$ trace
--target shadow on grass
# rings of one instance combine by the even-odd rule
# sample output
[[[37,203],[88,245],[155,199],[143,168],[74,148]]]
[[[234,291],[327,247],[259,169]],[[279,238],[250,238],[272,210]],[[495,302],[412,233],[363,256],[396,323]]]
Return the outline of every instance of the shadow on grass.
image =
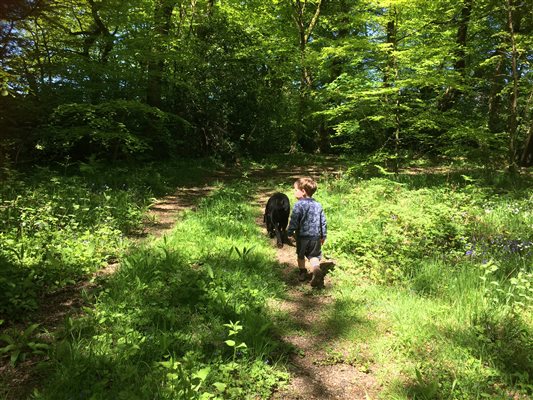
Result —
[[[324,312],[324,317],[317,325],[315,329],[320,332],[327,332],[328,341],[334,341],[337,339],[350,339],[355,332],[359,337],[359,333],[363,331],[371,336],[372,332],[377,332],[375,328],[375,324],[367,318],[362,317],[365,313],[364,309],[364,301],[359,300],[355,301],[352,299],[338,299],[331,304]],[[372,339],[368,335],[365,340]]]
[[[472,324],[461,330],[446,333],[456,344],[465,348],[477,358],[482,359],[499,370],[503,379],[512,384],[517,383],[525,383],[533,377],[533,347],[532,334],[527,325],[518,314],[510,313],[500,313],[497,309],[481,312],[473,318]],[[533,387],[529,386],[532,392]]]
[[[405,397],[415,399],[456,398],[502,398],[524,399],[529,398],[533,392],[531,377],[533,373],[533,344],[530,331],[521,319],[516,315],[500,315],[495,311],[490,313],[482,313],[473,319],[472,323],[456,329],[437,329],[436,335],[447,338],[455,349],[462,348],[467,359],[456,359],[451,363],[458,363],[454,366],[441,360],[439,355],[431,353],[415,352],[416,369],[414,377],[403,383],[398,382],[394,385],[393,392]]]
[[[279,342],[272,336],[272,323],[265,310],[266,297],[278,295],[284,289],[279,278],[279,266],[259,256],[252,255],[247,259],[217,255],[204,257],[200,263],[193,263],[177,250],[146,248],[138,251],[127,258],[118,272],[105,283],[97,299],[95,310],[87,310],[87,315],[83,318],[69,322],[63,333],[52,359],[56,367],[46,386],[44,398],[60,399],[75,396],[82,398],[121,398],[126,395],[143,398],[159,398],[146,393],[158,393],[167,371],[158,366],[170,357],[182,360],[187,376],[192,376],[203,365],[211,365],[214,372],[229,363],[234,355],[233,349],[224,342],[230,339],[248,346],[239,350],[237,362],[242,364],[241,379],[248,375],[253,360],[263,362],[265,371],[269,369],[273,354],[282,353]],[[230,338],[226,324],[231,321],[240,323],[242,331]],[[206,380],[206,385],[222,379],[223,372],[213,373],[213,377]]]

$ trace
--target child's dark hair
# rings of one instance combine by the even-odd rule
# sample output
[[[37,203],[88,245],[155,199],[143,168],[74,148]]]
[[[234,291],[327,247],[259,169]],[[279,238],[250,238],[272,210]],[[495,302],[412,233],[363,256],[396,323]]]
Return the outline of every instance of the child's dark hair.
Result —
[[[301,177],[303,178],[299,178],[296,182],[296,186],[301,190],[305,191],[306,194],[311,197],[316,192],[317,188],[317,184],[312,178],[308,177]]]

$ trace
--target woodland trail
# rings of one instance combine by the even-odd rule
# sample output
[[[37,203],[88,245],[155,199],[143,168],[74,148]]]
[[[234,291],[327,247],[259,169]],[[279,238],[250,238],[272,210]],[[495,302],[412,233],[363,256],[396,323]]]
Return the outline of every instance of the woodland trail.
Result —
[[[288,288],[286,298],[280,302],[271,303],[271,307],[290,314],[296,333],[285,336],[281,339],[294,349],[290,355],[289,371],[291,375],[291,380],[288,386],[271,397],[272,400],[320,400],[331,399],[346,400],[373,399],[379,388],[375,377],[370,373],[360,371],[356,366],[345,363],[341,360],[333,360],[327,351],[330,338],[327,331],[320,330],[324,325],[325,311],[329,308],[334,306],[334,300],[330,292],[334,284],[327,274],[325,278],[325,290],[310,289],[309,281],[299,282],[297,275],[297,267],[294,247],[285,245],[277,254],[278,262],[285,267],[283,271],[283,276]],[[327,262],[320,265],[324,271],[328,267]]]
[[[361,371],[355,366],[338,361],[332,362],[327,352],[329,340],[327,332],[322,331],[318,328],[323,325],[324,311],[334,306],[334,300],[331,291],[333,283],[326,273],[324,290],[312,290],[309,285],[309,281],[299,282],[297,275],[297,266],[294,246],[284,244],[283,248],[277,250],[277,260],[283,268],[282,275],[287,288],[286,298],[281,301],[273,302],[269,306],[275,311],[281,311],[292,316],[292,325],[298,333],[286,335],[280,338],[293,349],[289,358],[289,371],[291,375],[289,386],[271,396],[271,400],[343,400],[372,399],[380,388],[373,374]],[[180,211],[194,208],[196,203],[215,188],[211,183],[187,188],[178,188],[175,194],[164,197],[154,204],[150,211],[156,222],[147,227],[147,232],[153,236],[158,237],[171,230]],[[254,201],[259,209],[256,223],[261,227],[263,234],[267,235],[263,220],[262,213],[268,199],[274,192],[271,186],[264,186],[261,180],[266,179],[281,182],[290,187],[299,176],[311,176],[319,182],[322,175],[335,175],[339,173],[338,166],[331,162],[326,165],[319,166],[315,165],[272,171],[252,170],[247,178],[260,182]],[[228,181],[239,177],[220,174],[218,178],[222,181]],[[332,267],[332,262],[326,261],[321,264],[321,268],[325,271]],[[271,246],[276,247],[274,238]]]
[[[322,290],[310,289],[309,280],[301,283],[298,279],[298,270],[294,246],[285,244],[282,248],[277,250],[277,260],[283,268],[282,276],[287,288],[286,297],[282,300],[270,302],[270,308],[275,312],[281,312],[291,316],[292,332],[280,338],[293,349],[289,357],[289,370],[291,377],[288,386],[273,394],[270,400],[343,400],[374,399],[379,390],[379,384],[373,375],[341,360],[332,360],[327,350],[330,339],[328,332],[321,329],[324,325],[325,311],[335,306],[332,291],[334,283],[327,273],[325,277],[325,288]],[[338,173],[333,167],[327,169],[312,167],[286,173],[275,177],[286,180],[289,187],[296,178],[303,175],[311,176],[320,183],[320,176],[324,173]],[[271,188],[260,187],[255,199],[256,203],[262,213],[269,198],[274,192]],[[333,267],[333,262],[324,259],[320,267],[326,272]],[[256,221],[266,237],[267,233],[261,214]],[[271,241],[272,247],[277,246],[275,237]],[[291,199],[291,204],[296,200]]]
[[[74,318],[82,316],[84,307],[91,307],[90,296],[106,278],[110,277],[119,267],[119,261],[111,261],[104,267],[80,281],[62,288],[41,298],[39,302],[39,307],[28,319],[39,325],[40,329],[46,331],[46,337],[41,337],[43,342],[50,341],[56,331],[63,329],[66,318]],[[213,182],[224,179],[225,173],[216,171],[212,175],[205,177],[195,185],[176,188],[174,193],[157,200],[149,210],[142,232],[134,237],[130,238],[136,246],[147,240],[160,237],[172,230],[181,212],[194,209],[201,198],[206,196],[214,189]],[[31,358],[20,362],[15,367],[6,362],[0,364],[0,374],[4,375],[11,384],[5,400],[17,400],[28,397],[33,387],[37,386],[42,378],[38,368],[39,358]],[[23,331],[26,326],[23,322],[14,326]]]

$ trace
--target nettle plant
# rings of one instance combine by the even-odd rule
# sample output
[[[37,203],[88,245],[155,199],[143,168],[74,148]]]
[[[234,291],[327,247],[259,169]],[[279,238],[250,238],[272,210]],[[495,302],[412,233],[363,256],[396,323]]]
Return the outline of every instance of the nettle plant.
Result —
[[[167,361],[159,362],[158,367],[164,371],[165,375],[163,393],[171,398],[178,398],[186,400],[201,399],[211,399],[215,396],[206,392],[200,394],[200,390],[204,383],[211,369],[210,367],[204,367],[191,374],[184,367],[183,363],[170,356]]]
[[[224,343],[232,350],[232,357],[229,361],[219,358],[211,361],[212,365],[204,366],[198,369],[198,365],[202,365],[192,351],[179,360],[172,356],[168,356],[166,361],[158,362],[157,366],[164,374],[164,385],[163,394],[169,398],[178,398],[186,400],[200,399],[198,400],[234,398],[236,389],[241,393],[239,386],[240,384],[238,376],[241,369],[246,369],[246,361],[242,356],[247,347],[246,343],[235,341],[236,337],[243,328],[239,321],[222,324],[228,328],[227,338]]]
[[[481,264],[481,266],[484,296],[488,304],[492,306],[499,306],[513,313],[525,311],[533,307],[533,272],[522,268],[512,277],[507,282],[503,282],[497,275],[500,268],[498,263],[493,260]]]
[[[236,360],[238,352],[241,352],[247,349],[247,345],[243,342],[237,343],[234,339],[243,328],[239,321],[235,322],[229,321],[231,322],[223,325],[229,329],[228,335],[229,339],[225,341],[225,344],[229,346],[233,351],[232,362],[228,365],[232,368],[237,368]]]

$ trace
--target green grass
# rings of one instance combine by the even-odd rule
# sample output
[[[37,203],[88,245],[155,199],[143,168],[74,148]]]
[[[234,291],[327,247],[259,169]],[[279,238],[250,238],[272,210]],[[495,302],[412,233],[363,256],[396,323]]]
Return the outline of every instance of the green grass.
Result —
[[[71,165],[57,170],[38,168],[26,173],[12,171],[0,187],[0,262],[3,267],[0,271],[0,316],[14,320],[26,317],[28,313],[37,309],[37,299],[46,293],[52,292],[81,279],[86,275],[99,269],[108,261],[119,256],[127,245],[124,236],[141,233],[146,212],[155,197],[202,179],[214,167],[204,162],[135,166],[117,166],[111,169],[95,162],[91,164]]]
[[[391,175],[364,179],[349,178],[328,182],[320,197],[329,218],[331,232],[328,247],[341,260],[333,276],[337,301],[344,305],[340,313],[336,308],[330,319],[339,322],[336,331],[341,333],[333,347],[339,351],[355,343],[361,359],[371,363],[371,370],[379,376],[384,386],[381,398],[410,399],[453,399],[527,397],[531,394],[533,369],[532,324],[533,206],[524,181],[496,188],[480,178],[478,186],[460,176],[412,176]]]
[[[152,241],[127,256],[118,272],[102,285],[100,293],[95,294],[94,308],[88,309],[84,317],[69,322],[57,339],[58,345],[52,356],[53,374],[48,378],[49,382],[35,397],[41,399],[66,399],[86,392],[90,398],[197,398],[208,393],[225,398],[253,398],[266,396],[273,387],[285,380],[284,370],[276,367],[280,345],[272,336],[272,323],[265,306],[267,298],[281,295],[283,288],[279,275],[280,266],[273,262],[273,251],[255,223],[256,210],[250,207],[246,183],[234,186],[225,185],[201,202],[197,212],[185,214],[172,233],[162,239]],[[233,322],[240,327],[238,333],[230,335],[227,325]]]
[[[27,356],[41,361],[40,383],[33,399],[108,398],[127,399],[265,398],[288,378],[284,364],[291,349],[277,338],[287,335],[329,332],[324,364],[348,363],[375,377],[381,386],[379,399],[525,399],[532,395],[533,358],[533,205],[529,178],[447,166],[445,172],[423,171],[416,174],[388,174],[343,159],[348,172],[341,177],[329,175],[320,180],[316,198],[323,204],[328,220],[329,234],[324,251],[338,261],[330,275],[333,286],[325,292],[334,299],[320,311],[320,320],[307,332],[286,314],[269,308],[270,300],[283,301],[286,291],[272,245],[255,223],[259,212],[251,201],[260,186],[290,193],[291,182],[274,177],[257,181],[245,169],[243,182],[220,182],[212,194],[201,201],[196,212],[185,212],[170,235],[127,250],[120,248],[121,236],[140,220],[150,197],[171,192],[174,186],[192,184],[203,178],[212,166],[196,165],[194,177],[182,182],[174,173],[176,166],[159,167],[159,176],[151,167],[132,173],[126,169],[109,174],[109,181],[93,165],[81,176],[60,172],[40,185],[24,179],[3,192],[3,217],[9,216],[10,228],[2,231],[3,255],[13,276],[20,276],[19,285],[9,286],[17,296],[2,301],[2,307],[16,307],[27,319],[33,306],[21,307],[29,299],[37,300],[39,291],[52,288],[51,277],[40,281],[26,272],[52,270],[59,280],[77,279],[100,265],[111,253],[122,260],[118,273],[99,282],[98,290],[87,294],[88,306],[81,317],[68,319],[50,341],[44,359],[28,344],[40,341],[33,329],[28,335],[12,333]],[[21,236],[18,221],[23,213],[29,222],[46,220],[59,236],[48,240],[53,244],[71,236],[69,250],[58,249],[58,269],[38,257],[43,236]],[[281,157],[250,165],[257,169],[274,171],[285,161]],[[79,240],[89,240],[95,250],[85,252],[75,247]],[[62,199],[75,199],[80,206],[61,210]],[[29,250],[20,260],[21,243]],[[109,238],[95,228],[111,231]],[[295,160],[304,163],[312,161],[304,158]],[[82,236],[88,228],[93,235]]]

